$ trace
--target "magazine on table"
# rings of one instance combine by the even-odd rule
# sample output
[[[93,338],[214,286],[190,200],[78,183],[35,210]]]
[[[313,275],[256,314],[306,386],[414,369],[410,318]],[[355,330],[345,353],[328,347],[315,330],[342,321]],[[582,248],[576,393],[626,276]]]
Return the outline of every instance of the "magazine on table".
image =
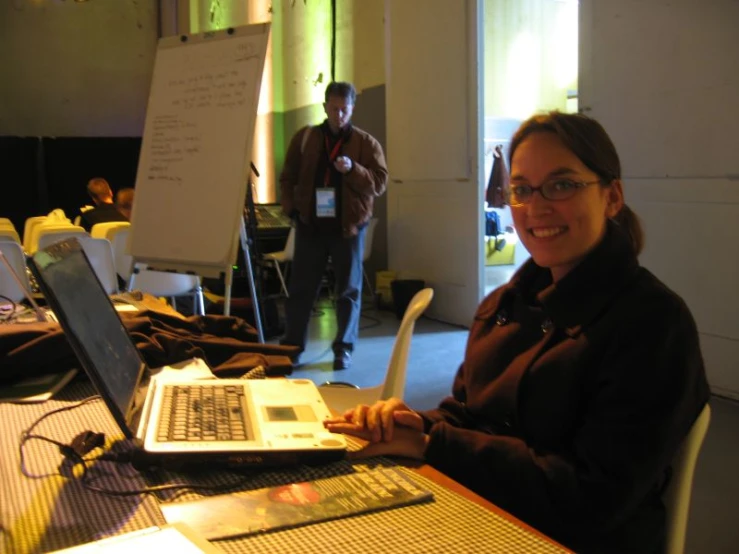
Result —
[[[201,535],[210,540],[263,532],[313,523],[431,500],[433,496],[430,491],[418,486],[405,471],[395,468],[380,468],[340,476],[243,492],[215,496],[192,501],[163,503],[161,508],[166,520],[170,523],[183,522]]]

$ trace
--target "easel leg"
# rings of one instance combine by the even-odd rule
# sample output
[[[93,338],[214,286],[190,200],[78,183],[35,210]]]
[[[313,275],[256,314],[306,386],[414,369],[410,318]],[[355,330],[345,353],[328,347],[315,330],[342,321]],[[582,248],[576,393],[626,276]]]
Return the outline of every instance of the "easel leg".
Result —
[[[240,232],[241,244],[244,255],[245,265],[247,271],[253,309],[255,325],[258,335],[259,343],[265,343],[259,307],[259,301],[256,290],[249,246],[247,238],[246,228],[243,216],[241,220]]]
[[[226,272],[225,279],[225,287],[224,308],[223,313],[226,317],[230,315],[230,309],[232,289],[233,275],[233,267],[229,266]]]

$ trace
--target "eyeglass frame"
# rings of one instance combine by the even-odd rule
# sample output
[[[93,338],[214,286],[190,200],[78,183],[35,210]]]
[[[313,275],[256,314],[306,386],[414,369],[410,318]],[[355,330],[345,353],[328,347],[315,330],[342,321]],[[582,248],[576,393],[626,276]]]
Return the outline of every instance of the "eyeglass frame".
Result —
[[[604,184],[601,179],[593,181],[579,181],[563,178],[557,178],[546,182],[538,187],[524,184],[520,185],[508,183],[508,185],[505,189],[505,199],[507,204],[512,207],[518,207],[526,205],[530,203],[534,193],[538,192],[546,200],[554,202],[565,201],[575,196],[577,192],[588,186],[596,184]],[[547,185],[565,181],[575,185],[570,195],[563,198],[549,198],[543,191]],[[531,189],[531,194],[526,202],[511,203],[511,191],[512,187],[527,187]]]

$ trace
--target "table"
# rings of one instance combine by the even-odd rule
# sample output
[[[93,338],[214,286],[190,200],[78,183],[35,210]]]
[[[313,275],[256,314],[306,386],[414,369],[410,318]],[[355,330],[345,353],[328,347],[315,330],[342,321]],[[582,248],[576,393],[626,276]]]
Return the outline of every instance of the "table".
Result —
[[[273,532],[212,542],[224,552],[300,552],[322,554],[334,552],[370,553],[385,552],[456,552],[555,553],[568,551],[427,465],[407,463],[417,483],[433,491],[434,501]],[[74,384],[43,404],[0,404],[0,551],[11,553],[47,552],[106,537],[166,523],[159,509],[159,502],[153,494],[118,497],[105,496],[84,488],[79,479],[54,476],[32,479],[20,474],[19,434],[41,416],[58,408],[69,408],[93,393],[92,385],[84,381]],[[385,458],[374,458],[357,462],[342,461],[319,467],[300,467],[246,472],[212,471],[186,476],[160,471],[146,477],[126,464],[95,462],[89,470],[95,486],[120,491],[150,486],[153,480],[185,480],[213,487],[231,486],[233,490],[246,490],[316,479],[398,463]],[[104,433],[109,441],[122,435],[101,400],[94,400],[75,408],[53,414],[39,424],[34,433],[68,444],[80,431],[88,429]],[[29,440],[23,448],[26,471],[35,475],[55,474],[63,458],[56,446],[40,440]],[[199,492],[185,492],[159,494],[161,500],[180,501],[201,498]]]

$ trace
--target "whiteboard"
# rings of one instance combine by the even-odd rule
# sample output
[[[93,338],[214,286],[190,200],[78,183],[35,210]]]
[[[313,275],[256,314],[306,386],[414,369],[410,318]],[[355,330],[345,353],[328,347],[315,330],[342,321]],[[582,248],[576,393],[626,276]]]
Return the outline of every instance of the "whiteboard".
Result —
[[[128,251],[136,262],[148,263],[150,267],[216,277],[236,261],[260,88],[270,24],[257,24],[201,34],[160,39],[156,55],[139,161]]]

